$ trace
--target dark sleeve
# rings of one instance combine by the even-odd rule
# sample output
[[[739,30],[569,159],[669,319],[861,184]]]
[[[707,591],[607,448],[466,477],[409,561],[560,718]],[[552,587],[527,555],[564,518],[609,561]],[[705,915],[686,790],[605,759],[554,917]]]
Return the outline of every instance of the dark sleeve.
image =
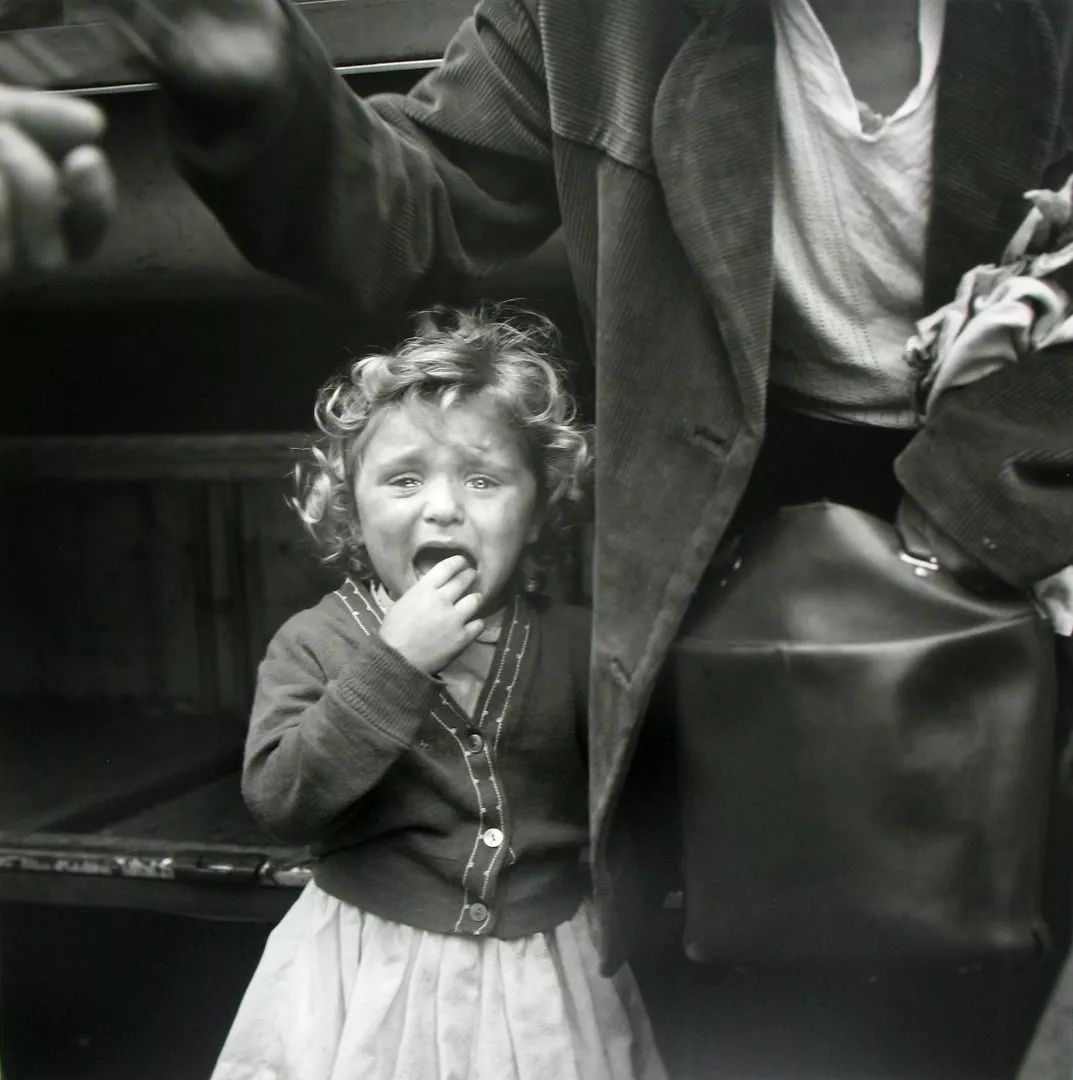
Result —
[[[173,144],[180,168],[250,262],[365,312],[400,306],[428,293],[449,300],[459,288],[541,245],[560,221],[552,171],[547,98],[539,40],[532,14],[521,0],[482,0],[448,47],[444,64],[405,95],[384,95],[361,101],[334,72],[313,32],[289,5],[293,42],[288,98],[238,129],[219,130],[172,109]]]
[[[984,568],[1012,585],[1029,585],[1073,562],[1073,348],[1061,347],[1044,351],[975,384],[946,392],[931,411],[926,425],[896,462],[895,471],[902,485],[934,522]],[[1060,81],[1057,137],[1053,155],[1038,186],[1059,189],[1073,170],[1073,11],[1067,0],[1045,0],[1044,7],[1056,38]]]
[[[245,755],[242,786],[244,797],[252,813],[270,833],[290,842],[307,843],[317,839],[331,823],[377,783],[384,773],[411,744],[436,699],[436,683],[375,636],[335,678],[328,680],[311,644],[288,623],[273,640],[260,667]]]
[[[935,404],[925,426],[896,461],[895,472],[904,488],[948,535],[994,574],[1013,585],[1029,585],[1073,563],[1073,347],[1051,348],[971,385],[949,391]]]

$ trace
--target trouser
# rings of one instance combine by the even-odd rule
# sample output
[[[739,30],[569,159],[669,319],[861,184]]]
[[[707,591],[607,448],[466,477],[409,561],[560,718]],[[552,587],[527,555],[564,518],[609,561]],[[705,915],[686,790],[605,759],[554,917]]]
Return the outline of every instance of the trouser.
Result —
[[[832,966],[751,968],[692,963],[681,952],[681,913],[667,908],[653,922],[632,961],[673,1077],[694,1080],[725,1077],[737,1080],[985,1080],[1014,1076],[1068,941],[1070,837],[1069,803],[1056,779],[1045,891],[1045,913],[1057,940],[1051,954],[1022,962],[960,970],[871,970]],[[841,424],[773,410],[769,418],[767,439],[730,532],[741,529],[782,506],[825,498],[892,520],[901,494],[891,463],[912,435],[908,432]],[[1060,681],[1059,747],[1065,743],[1071,709],[1069,650],[1066,642]]]

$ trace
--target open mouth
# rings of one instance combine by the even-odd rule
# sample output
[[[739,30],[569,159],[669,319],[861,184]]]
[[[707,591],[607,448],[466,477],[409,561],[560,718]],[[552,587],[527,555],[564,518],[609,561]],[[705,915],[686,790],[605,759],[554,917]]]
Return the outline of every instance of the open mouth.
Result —
[[[460,555],[465,558],[470,566],[476,570],[476,560],[472,554],[465,549],[455,545],[433,544],[428,544],[420,547],[414,555],[413,564],[414,570],[418,578],[422,577],[438,563],[454,555]]]

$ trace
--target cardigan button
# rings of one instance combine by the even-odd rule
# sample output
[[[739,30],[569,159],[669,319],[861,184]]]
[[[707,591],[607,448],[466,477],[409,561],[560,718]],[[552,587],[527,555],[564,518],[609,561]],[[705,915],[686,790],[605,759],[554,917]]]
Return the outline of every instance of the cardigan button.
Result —
[[[489,828],[483,833],[482,838],[484,844],[490,848],[497,848],[501,846],[504,840],[504,835],[502,831],[496,828]]]
[[[473,754],[481,752],[484,747],[484,739],[480,733],[472,730],[467,736],[465,742],[465,746],[468,753]]]
[[[483,903],[479,901],[469,904],[468,915],[471,920],[476,923],[484,923],[487,919],[489,915],[489,908]]]

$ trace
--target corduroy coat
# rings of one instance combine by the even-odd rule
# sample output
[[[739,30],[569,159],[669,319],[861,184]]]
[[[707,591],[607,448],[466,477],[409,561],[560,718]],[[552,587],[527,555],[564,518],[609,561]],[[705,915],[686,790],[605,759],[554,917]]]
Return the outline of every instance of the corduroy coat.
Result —
[[[606,966],[615,967],[628,950],[635,895],[616,813],[650,693],[681,618],[739,500],[763,436],[772,318],[772,202],[776,123],[773,26],[767,0],[481,0],[448,49],[445,63],[406,96],[358,100],[334,74],[297,16],[291,93],[238,132],[175,126],[181,166],[251,261],[368,312],[445,292],[535,248],[560,225],[595,364],[597,441],[594,607],[590,750],[594,883]],[[1073,7],[1062,0],[949,0],[941,61],[923,314],[950,298],[961,272],[997,257],[1025,211],[1023,190],[1060,181],[1073,163],[1069,82]],[[1073,559],[1073,361],[1029,365],[948,396],[951,407],[903,455],[897,468],[903,484],[942,526],[1000,576],[1016,582],[1034,581]]]

